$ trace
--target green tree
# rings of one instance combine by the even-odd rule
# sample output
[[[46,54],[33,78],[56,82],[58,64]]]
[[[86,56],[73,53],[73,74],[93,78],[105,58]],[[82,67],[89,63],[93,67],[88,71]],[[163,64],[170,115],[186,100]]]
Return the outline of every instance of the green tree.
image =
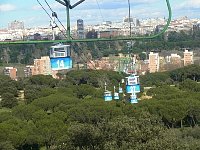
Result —
[[[16,150],[12,144],[11,142],[6,141],[4,142],[0,142],[0,149],[3,150]]]
[[[138,149],[138,147],[144,143],[146,143],[156,138],[159,138],[162,132],[166,131],[165,130],[161,124],[160,125],[159,120],[152,116],[144,113],[142,119],[142,115],[141,118],[130,117],[124,116],[116,118],[104,124],[101,128],[103,131],[105,137],[104,141],[105,139],[104,149]],[[146,118],[149,117],[151,118]]]
[[[13,107],[17,105],[18,103],[17,99],[15,97],[12,93],[6,93],[2,94],[2,99],[0,103],[2,107],[12,108]]]
[[[55,146],[56,142],[57,139],[62,136],[62,135],[64,131],[65,127],[64,123],[60,120],[56,118],[50,116],[41,120],[38,120],[36,123],[37,129],[38,127],[37,131],[40,133],[39,138],[41,138],[42,143],[46,146],[46,149],[51,149],[52,146]]]
[[[71,149],[102,149],[103,140],[103,135],[99,128],[92,125],[86,124],[71,124],[68,129],[67,132],[68,137],[68,141],[62,141],[62,142],[70,145],[71,147]]]

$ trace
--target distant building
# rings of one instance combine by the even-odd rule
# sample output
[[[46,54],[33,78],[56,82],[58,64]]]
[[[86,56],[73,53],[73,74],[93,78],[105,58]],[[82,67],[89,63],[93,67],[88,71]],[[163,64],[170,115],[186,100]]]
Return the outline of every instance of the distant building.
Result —
[[[98,69],[99,69],[98,61],[97,60],[95,61],[89,60],[87,63],[87,69],[93,69],[91,70]]]
[[[109,60],[109,57],[103,57],[99,60],[89,61],[87,63],[87,68],[90,69],[105,70],[115,70],[116,64],[115,65],[114,61]]]
[[[33,75],[40,75],[38,74],[47,75],[52,75],[52,77],[58,79],[59,77],[57,76],[58,72],[59,71],[53,70],[51,70],[50,58],[47,56],[43,56],[45,57],[41,57],[41,59],[34,59],[34,65],[30,65],[26,66],[25,70],[24,68],[25,77],[29,77]]]
[[[193,27],[193,32],[195,32],[200,31],[200,23],[196,23],[198,24],[194,24]]]
[[[10,77],[11,79],[16,80],[17,80],[17,68],[11,67],[5,67],[4,70],[4,75],[6,75]]]
[[[193,51],[191,51],[185,50],[184,55],[184,66],[186,66],[190,65],[194,63],[193,58]]]
[[[159,70],[159,62],[160,64],[159,59],[159,53],[156,53],[150,52],[149,57],[149,72],[152,73],[160,71]]]
[[[23,29],[24,29],[24,22],[15,20],[16,21],[11,22],[8,26],[9,31],[10,30]]]
[[[141,60],[139,64],[139,68],[138,71],[139,75],[145,75],[148,70],[149,65],[147,64],[149,64],[148,60],[143,60],[145,61]]]
[[[126,23],[133,22],[133,18],[131,16],[130,18],[126,16],[126,17],[123,18],[123,22]]]
[[[112,22],[110,21],[105,21],[101,24],[106,25],[112,25]]]
[[[47,75],[51,75],[52,73],[51,67],[50,60],[49,56],[44,56],[42,57],[40,58],[42,59],[34,59],[34,72],[33,70],[32,75],[36,75],[40,74]]]
[[[131,25],[137,27],[141,25],[140,20],[139,19],[130,17],[130,20],[129,17],[124,17],[123,19],[123,23],[131,23]]]
[[[162,31],[164,29],[165,25],[157,25],[155,29],[155,32],[158,33]]]
[[[98,38],[110,38],[115,37],[120,35],[120,31],[117,29],[113,29],[115,28],[104,31],[99,31],[98,34]]]
[[[181,56],[177,54],[171,54],[171,56],[167,56],[165,57],[166,61],[166,63],[164,67],[165,67],[165,70],[173,70],[179,68],[183,66],[183,62]]]
[[[171,56],[167,56],[166,59],[167,59],[167,63],[173,64],[176,65],[180,65],[181,67],[181,56],[177,54],[171,54]]]
[[[161,72],[165,71],[165,67],[166,63],[165,57],[161,56],[159,58],[159,72]]]
[[[25,70],[24,68],[25,77],[29,77],[33,75],[34,73],[34,66],[28,66],[30,65],[26,66]]]
[[[84,27],[84,23],[82,19],[78,19],[77,22],[77,37],[80,39],[84,39],[85,38]]]

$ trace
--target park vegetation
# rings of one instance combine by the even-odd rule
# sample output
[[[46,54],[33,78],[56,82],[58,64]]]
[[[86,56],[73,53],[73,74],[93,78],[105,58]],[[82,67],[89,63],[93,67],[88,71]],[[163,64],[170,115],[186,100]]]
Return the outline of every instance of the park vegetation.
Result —
[[[127,149],[140,150],[164,150],[168,149],[185,150],[196,150],[200,149],[200,130],[199,126],[200,122],[200,84],[197,83],[200,81],[200,67],[195,65],[168,72],[149,74],[141,77],[141,83],[142,87],[152,87],[147,91],[143,90],[144,94],[153,97],[150,99],[141,99],[138,104],[130,104],[126,97],[121,97],[120,101],[104,102],[103,98],[104,86],[106,81],[110,91],[114,85],[117,87],[119,82],[127,75],[109,71],[97,71],[87,70],[71,71],[66,74],[60,74],[62,80],[54,79],[50,76],[39,75],[15,81],[6,76],[0,76],[0,92],[1,98],[0,105],[0,149],[5,150],[38,150],[42,149],[53,150],[123,150]],[[24,98],[19,97],[19,91],[24,91]]]

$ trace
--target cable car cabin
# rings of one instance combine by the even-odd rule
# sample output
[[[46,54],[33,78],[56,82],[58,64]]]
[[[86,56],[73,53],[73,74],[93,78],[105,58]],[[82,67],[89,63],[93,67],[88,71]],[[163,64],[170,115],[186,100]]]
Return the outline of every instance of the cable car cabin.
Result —
[[[127,78],[126,85],[126,92],[129,93],[139,93],[140,91],[140,87],[139,76],[134,75],[130,75],[132,76],[126,77]]]
[[[120,86],[119,89],[119,93],[123,93],[123,90]]]
[[[128,77],[125,78],[127,78],[126,85],[133,85],[140,84],[139,77],[140,76],[137,76],[133,74]]]
[[[130,103],[134,104],[139,102],[138,101],[136,94],[131,94],[130,97]]]
[[[107,101],[112,101],[112,92],[110,91],[105,91],[104,94],[104,100]]]
[[[70,45],[56,44],[58,45],[52,46],[51,47],[50,54],[50,58],[54,58],[67,57],[71,57],[71,54]]]
[[[54,70],[62,70],[71,69],[72,67],[72,61],[71,54],[70,45],[56,44],[58,45],[52,46],[51,47],[50,53],[51,69]]]
[[[114,98],[115,100],[119,100],[119,93],[115,92],[114,94]]]

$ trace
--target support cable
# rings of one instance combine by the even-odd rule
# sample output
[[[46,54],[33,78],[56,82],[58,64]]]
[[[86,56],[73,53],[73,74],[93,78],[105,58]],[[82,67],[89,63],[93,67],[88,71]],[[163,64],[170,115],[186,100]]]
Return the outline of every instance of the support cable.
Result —
[[[56,18],[61,25],[65,31],[66,33],[67,31],[67,30],[58,17],[57,15]],[[54,13],[53,9],[52,9],[47,1],[48,0],[45,0],[45,2],[51,11],[53,13]],[[67,38],[67,37],[66,36],[66,38]]]
[[[53,19],[51,16],[43,6],[40,2],[41,1],[37,0],[38,3],[49,17],[52,21]],[[65,37],[66,38],[67,38],[63,31],[62,31],[56,22],[55,21],[56,26],[56,28],[57,26],[60,31]]]
[[[103,16],[102,13],[98,0],[96,0],[97,5],[101,16],[103,20],[104,21],[105,21]]]

